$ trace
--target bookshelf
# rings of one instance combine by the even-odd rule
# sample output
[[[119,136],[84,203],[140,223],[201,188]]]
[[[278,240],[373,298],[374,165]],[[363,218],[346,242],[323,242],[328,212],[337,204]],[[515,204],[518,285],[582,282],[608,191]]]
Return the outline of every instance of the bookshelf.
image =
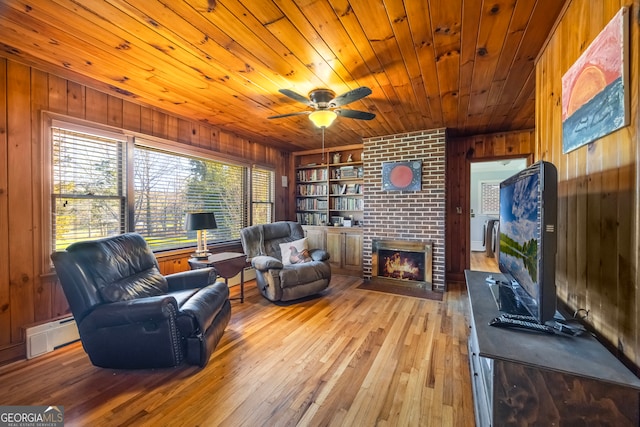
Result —
[[[303,225],[317,225],[326,224],[328,220],[328,196],[329,192],[328,188],[328,171],[326,165],[309,164],[297,168],[296,177],[296,220]]]
[[[363,177],[362,144],[352,145],[332,148],[325,150],[324,154],[319,150],[312,150],[294,153],[295,176],[296,180],[295,191],[295,202],[296,220],[303,225],[325,225],[356,226],[362,224],[364,207],[363,202]]]

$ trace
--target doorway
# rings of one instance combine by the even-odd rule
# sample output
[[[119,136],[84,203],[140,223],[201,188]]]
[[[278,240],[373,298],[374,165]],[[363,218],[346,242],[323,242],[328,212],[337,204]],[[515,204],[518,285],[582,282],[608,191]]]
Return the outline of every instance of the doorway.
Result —
[[[475,270],[495,272],[499,271],[496,255],[498,240],[497,221],[499,217],[499,183],[527,167],[527,158],[505,159],[471,163],[470,184],[469,188],[470,212],[470,270]]]

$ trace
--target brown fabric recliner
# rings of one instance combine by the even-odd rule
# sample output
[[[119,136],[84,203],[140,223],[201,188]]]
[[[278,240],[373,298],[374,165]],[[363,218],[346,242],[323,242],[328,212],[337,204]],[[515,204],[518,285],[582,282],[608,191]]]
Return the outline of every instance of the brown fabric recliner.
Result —
[[[187,271],[164,276],[160,274],[158,263],[151,249],[139,234],[129,233],[113,237],[71,244],[66,251],[54,252],[51,256],[59,279],[79,330],[82,345],[94,365],[107,368],[154,368],[176,366],[184,360],[193,365],[205,366],[230,320],[231,310],[228,287],[223,281],[215,282],[216,275],[212,268]]]
[[[331,269],[328,261],[330,256],[325,250],[310,248],[308,253],[309,261],[297,264],[283,265],[280,244],[293,242],[305,237],[303,229],[299,223],[290,221],[282,221],[269,224],[258,225],[247,227],[241,230],[241,240],[244,252],[256,271],[256,281],[261,294],[270,301],[290,301],[319,293],[328,287],[331,277]]]

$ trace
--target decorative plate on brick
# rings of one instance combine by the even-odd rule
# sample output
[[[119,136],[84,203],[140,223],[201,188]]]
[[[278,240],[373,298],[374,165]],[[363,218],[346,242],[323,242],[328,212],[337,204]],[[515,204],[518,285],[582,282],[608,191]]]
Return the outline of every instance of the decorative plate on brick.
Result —
[[[414,160],[412,161],[390,162],[384,162],[382,165],[382,189],[387,190],[416,191],[421,189],[421,178],[422,162],[418,160]]]

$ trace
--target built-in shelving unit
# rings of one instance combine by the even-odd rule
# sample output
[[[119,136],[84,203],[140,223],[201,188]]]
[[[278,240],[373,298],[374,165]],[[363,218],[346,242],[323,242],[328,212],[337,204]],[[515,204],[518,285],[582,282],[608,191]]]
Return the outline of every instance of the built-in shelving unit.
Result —
[[[296,180],[295,196],[296,220],[304,225],[347,225],[356,226],[362,223],[363,217],[363,177],[362,144],[327,149],[323,153],[320,149],[294,153],[295,174]]]
[[[364,212],[363,191],[363,176],[364,166],[362,158],[363,146],[358,144],[321,150],[311,150],[293,153],[296,180],[294,197],[295,203],[296,220],[301,223],[312,248],[321,248],[329,251],[332,271],[339,274],[362,276],[363,216]]]
[[[328,171],[326,165],[308,164],[297,168],[296,177],[296,220],[302,224],[318,225],[327,223],[328,219],[328,196],[329,192],[328,179]]]

